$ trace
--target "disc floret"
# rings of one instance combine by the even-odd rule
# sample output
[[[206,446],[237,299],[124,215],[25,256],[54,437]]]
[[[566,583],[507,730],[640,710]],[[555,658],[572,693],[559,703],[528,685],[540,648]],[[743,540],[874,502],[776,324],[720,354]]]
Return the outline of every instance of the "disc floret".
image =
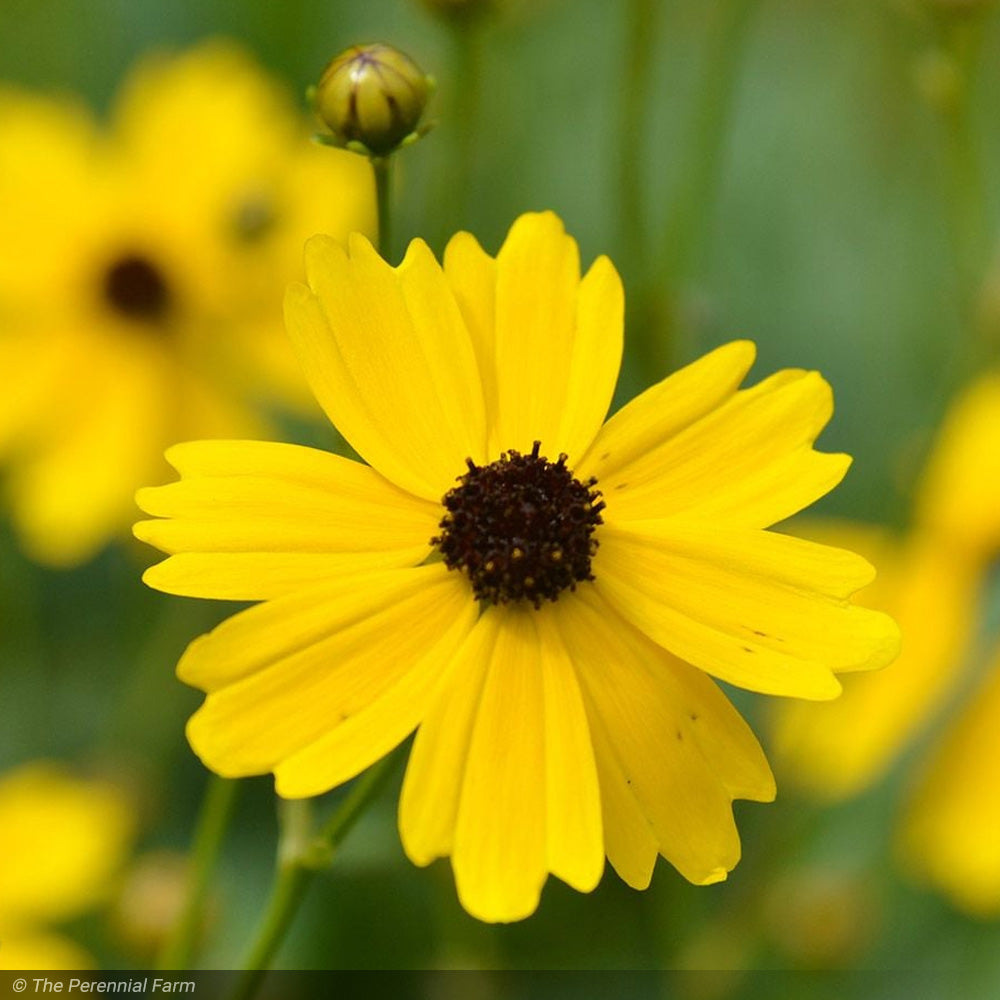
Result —
[[[538,609],[544,600],[555,601],[565,589],[574,590],[579,582],[592,580],[591,560],[599,545],[594,530],[602,523],[601,512],[605,507],[594,478],[581,483],[566,466],[568,456],[561,453],[555,463],[540,455],[541,442],[535,441],[531,453],[524,455],[513,449],[503,453],[497,461],[481,466],[467,458],[468,470],[442,500],[446,513],[440,522],[441,534],[432,539],[449,569],[465,570],[477,599],[498,604],[526,601]]]

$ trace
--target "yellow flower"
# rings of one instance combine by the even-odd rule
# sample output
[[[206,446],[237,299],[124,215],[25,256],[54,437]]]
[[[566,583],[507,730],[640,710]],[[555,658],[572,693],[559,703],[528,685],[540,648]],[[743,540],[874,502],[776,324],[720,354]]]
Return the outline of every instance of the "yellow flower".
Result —
[[[904,639],[900,657],[884,670],[848,679],[842,697],[830,703],[780,702],[774,706],[772,744],[779,773],[816,798],[834,800],[856,794],[883,776],[921,727],[926,724],[960,679],[963,657],[975,621],[978,574],[948,546],[929,534],[917,534],[903,542],[895,541],[886,530],[848,521],[799,526],[800,531],[822,543],[848,547],[879,565],[879,579],[860,596],[866,605],[889,612],[899,624]]]
[[[162,474],[162,451],[170,442],[192,436],[270,435],[257,414],[262,403],[301,407],[305,399],[297,366],[283,333],[279,305],[284,286],[301,272],[301,243],[316,230],[344,237],[353,229],[373,231],[374,195],[369,165],[357,156],[315,147],[285,94],[237,48],[217,41],[177,57],[147,59],[125,84],[106,130],[74,103],[0,90],[0,347],[7,387],[0,402],[0,451],[9,463],[7,497],[27,550],[40,560],[65,566],[87,558],[131,521],[134,488]]]
[[[393,269],[359,236],[345,249],[319,236],[305,250],[309,285],[293,284],[286,299],[286,321],[313,390],[331,419],[370,466],[311,449],[253,442],[195,442],[170,449],[181,482],[139,492],[139,504],[158,519],[137,524],[135,534],[172,555],[145,574],[150,586],[191,596],[262,601],[191,644],[177,669],[181,678],[209,693],[187,728],[190,742],[209,767],[229,777],[274,771],[279,795],[315,796],[353,777],[417,730],[402,791],[399,822],[405,852],[419,866],[450,855],[462,904],[481,920],[510,921],[532,914],[549,872],[583,892],[598,884],[605,856],[628,885],[645,888],[660,853],[693,883],[719,882],[739,860],[732,799],[771,800],[774,779],[752,733],[708,675],[757,691],[823,699],[839,693],[835,672],[878,666],[895,656],[898,636],[892,620],[846,601],[873,576],[870,564],[852,554],[763,530],[815,500],[841,480],[850,459],[811,449],[832,411],[830,388],[816,373],[786,370],[738,392],[754,357],[753,344],[735,342],[668,377],[605,422],[622,351],[623,295],[617,272],[602,256],[581,279],[577,246],[553,214],[521,216],[494,260],[465,232],[448,243],[442,268],[419,240]]]
[[[93,962],[75,943],[47,929],[49,925],[78,916],[107,898],[132,835],[133,818],[121,795],[110,785],[73,778],[52,764],[37,762],[19,767],[0,776],[0,969],[88,968]]]
[[[901,829],[901,843],[904,859],[915,874],[944,891],[958,907],[980,917],[1000,915],[1000,789],[995,770],[1000,756],[1000,650],[993,657],[986,676],[971,699],[935,747],[921,775]]]

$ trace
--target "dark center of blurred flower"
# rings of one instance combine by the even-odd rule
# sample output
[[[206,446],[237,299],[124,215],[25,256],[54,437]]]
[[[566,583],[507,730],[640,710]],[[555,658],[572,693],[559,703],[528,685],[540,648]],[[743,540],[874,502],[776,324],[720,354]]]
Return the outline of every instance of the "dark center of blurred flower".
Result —
[[[554,601],[564,589],[574,590],[578,582],[592,580],[591,559],[599,545],[593,534],[605,505],[593,478],[584,483],[575,478],[566,466],[567,456],[562,454],[554,464],[539,454],[540,442],[536,442],[528,456],[511,449],[490,465],[479,466],[467,458],[468,470],[442,500],[447,513],[440,522],[441,534],[432,539],[449,569],[464,569],[478,599],[500,604],[529,600],[537,610],[545,599]]]
[[[102,291],[106,303],[119,313],[131,319],[154,323],[163,320],[171,308],[171,292],[162,271],[146,257],[137,253],[128,253],[113,261],[104,274]]]
[[[277,214],[272,200],[263,194],[249,195],[238,205],[235,215],[234,226],[237,239],[246,243],[255,243],[269,234],[277,223]]]

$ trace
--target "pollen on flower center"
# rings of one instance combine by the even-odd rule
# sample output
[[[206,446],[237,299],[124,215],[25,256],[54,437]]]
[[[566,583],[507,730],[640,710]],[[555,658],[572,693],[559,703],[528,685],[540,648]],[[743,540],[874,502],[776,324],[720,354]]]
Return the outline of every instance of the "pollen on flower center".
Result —
[[[592,580],[591,559],[599,545],[594,533],[605,505],[593,479],[581,483],[566,466],[567,456],[562,453],[554,464],[539,454],[541,445],[537,440],[528,456],[511,449],[489,465],[479,466],[467,458],[468,470],[442,500],[446,513],[440,523],[442,533],[431,540],[440,550],[449,569],[462,568],[467,574],[477,599],[498,603],[529,601],[538,609],[544,599],[555,600],[564,589],[574,590],[578,582]]]
[[[127,253],[112,262],[104,274],[102,290],[105,302],[119,313],[131,319],[156,323],[165,317],[171,307],[171,292],[166,279],[161,270],[145,256],[137,253]]]

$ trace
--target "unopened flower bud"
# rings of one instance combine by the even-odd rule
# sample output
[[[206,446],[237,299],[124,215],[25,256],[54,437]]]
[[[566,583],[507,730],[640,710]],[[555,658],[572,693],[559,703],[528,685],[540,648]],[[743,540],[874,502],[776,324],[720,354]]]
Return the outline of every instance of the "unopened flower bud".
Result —
[[[325,69],[315,93],[315,110],[332,134],[327,141],[376,156],[384,156],[420,133],[419,124],[433,83],[408,56],[385,43],[351,47],[335,58]]]

